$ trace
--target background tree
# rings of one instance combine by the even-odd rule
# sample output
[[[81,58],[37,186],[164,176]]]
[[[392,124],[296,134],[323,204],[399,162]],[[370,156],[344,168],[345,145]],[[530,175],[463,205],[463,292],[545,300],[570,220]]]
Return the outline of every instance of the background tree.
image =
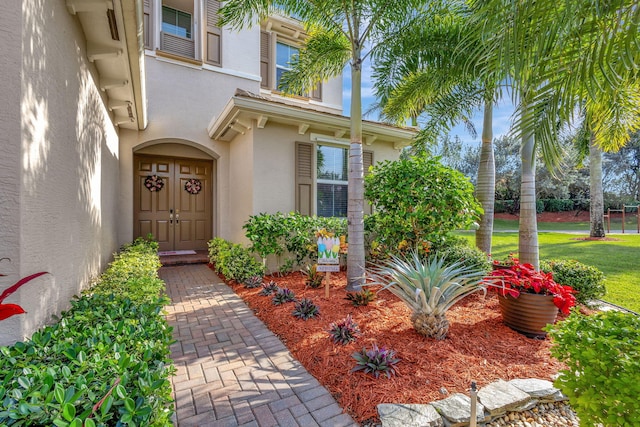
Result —
[[[476,245],[486,253],[490,254],[493,223],[495,184],[495,170],[492,140],[492,118],[494,101],[498,97],[497,84],[498,80],[494,77],[478,79],[465,68],[474,44],[480,41],[466,39],[465,48],[461,48],[461,41],[465,36],[469,22],[469,11],[464,2],[449,1],[432,8],[415,27],[401,34],[393,43],[379,49],[374,74],[376,92],[385,117],[399,124],[410,118],[424,118],[420,122],[422,129],[416,145],[418,150],[425,150],[425,144],[431,144],[459,121],[466,122],[473,111],[482,106],[484,110],[480,162],[477,168],[476,195],[484,210],[476,235]]]
[[[594,143],[605,150],[620,148],[628,141],[628,132],[640,127],[640,115],[637,108],[640,92],[638,78],[640,66],[639,32],[640,16],[636,0],[581,0],[518,2],[507,0],[470,0],[474,25],[470,26],[469,41],[482,39],[470,64],[479,76],[509,75],[516,106],[516,132],[522,139],[522,160],[523,164],[519,248],[521,260],[538,266],[537,230],[533,206],[535,185],[531,172],[536,150],[540,149],[549,166],[557,166],[559,124],[572,122],[577,107],[583,107],[594,136]]]
[[[322,2],[311,2],[296,0],[228,0],[220,10],[223,24],[237,29],[256,23],[273,13],[278,13],[299,18],[305,25],[308,35],[297,57],[293,58],[292,69],[283,76],[282,90],[294,94],[307,92],[318,82],[340,75],[348,63],[351,71],[351,119],[348,179],[348,227],[349,249],[347,259],[347,290],[358,290],[364,282],[365,273],[364,226],[364,188],[362,146],[362,101],[361,90],[363,61],[379,47],[389,43],[412,21],[419,20],[421,2],[417,0],[356,0],[348,2],[329,0]]]

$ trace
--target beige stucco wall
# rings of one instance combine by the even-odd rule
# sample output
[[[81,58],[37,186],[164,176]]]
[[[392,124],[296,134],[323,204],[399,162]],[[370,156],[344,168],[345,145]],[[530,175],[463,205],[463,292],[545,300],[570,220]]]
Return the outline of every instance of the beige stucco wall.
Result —
[[[64,0],[30,0],[20,2],[9,2],[2,15],[2,50],[3,64],[9,68],[3,75],[3,84],[12,87],[1,98],[11,120],[1,122],[0,134],[11,137],[3,147],[11,164],[3,159],[0,169],[3,197],[2,210],[9,212],[8,229],[2,217],[3,243],[0,247],[0,257],[11,257],[11,264],[3,261],[1,273],[9,275],[0,279],[0,287],[4,289],[22,277],[40,271],[51,273],[25,285],[6,301],[19,304],[28,312],[0,323],[0,345],[23,339],[51,319],[51,315],[68,308],[70,299],[100,273],[116,249],[118,170],[118,137],[104,104],[103,94],[96,87],[97,76],[93,65],[86,59],[84,37],[76,18],[68,14]],[[7,34],[18,35],[19,39],[6,38]],[[16,193],[16,181],[19,181],[19,199]],[[5,236],[10,245],[4,246]]]

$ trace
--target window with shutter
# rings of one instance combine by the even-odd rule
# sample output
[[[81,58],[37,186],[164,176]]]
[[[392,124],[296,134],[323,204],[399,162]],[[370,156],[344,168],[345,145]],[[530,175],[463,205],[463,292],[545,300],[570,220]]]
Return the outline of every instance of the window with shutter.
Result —
[[[313,159],[314,145],[309,143],[296,142],[296,180],[295,184],[296,192],[296,210],[303,215],[313,215],[313,210],[314,190],[313,185],[314,163]]]
[[[210,64],[218,66],[222,65],[221,39],[222,33],[219,24],[219,20],[218,11],[220,7],[220,0],[206,0],[206,26],[205,49],[205,61]]]
[[[347,217],[348,189],[348,148],[339,147],[324,145],[318,145],[316,154],[317,162],[316,168],[317,172],[317,215],[327,217]]]

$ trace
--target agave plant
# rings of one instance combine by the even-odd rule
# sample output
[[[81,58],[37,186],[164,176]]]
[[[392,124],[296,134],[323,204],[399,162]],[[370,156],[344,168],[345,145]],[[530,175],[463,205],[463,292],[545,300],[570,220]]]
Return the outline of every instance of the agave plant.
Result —
[[[372,284],[379,284],[397,296],[414,311],[411,318],[416,331],[420,334],[440,340],[444,339],[448,333],[449,323],[445,314],[453,305],[468,295],[480,290],[486,292],[483,282],[484,272],[476,268],[464,265],[460,262],[446,264],[442,258],[432,257],[425,259],[414,251],[405,258],[393,256],[382,264],[374,268],[372,276],[373,280]]]

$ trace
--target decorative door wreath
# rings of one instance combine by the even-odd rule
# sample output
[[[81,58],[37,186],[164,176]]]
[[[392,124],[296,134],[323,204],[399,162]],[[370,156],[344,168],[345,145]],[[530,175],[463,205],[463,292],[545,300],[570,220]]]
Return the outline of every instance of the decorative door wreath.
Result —
[[[184,186],[185,191],[186,191],[191,194],[197,194],[201,191],[202,187],[201,181],[197,179],[191,179],[187,180]]]
[[[164,186],[164,182],[163,178],[156,175],[150,175],[148,176],[147,176],[144,182],[145,186],[149,191],[154,192],[160,191]]]

